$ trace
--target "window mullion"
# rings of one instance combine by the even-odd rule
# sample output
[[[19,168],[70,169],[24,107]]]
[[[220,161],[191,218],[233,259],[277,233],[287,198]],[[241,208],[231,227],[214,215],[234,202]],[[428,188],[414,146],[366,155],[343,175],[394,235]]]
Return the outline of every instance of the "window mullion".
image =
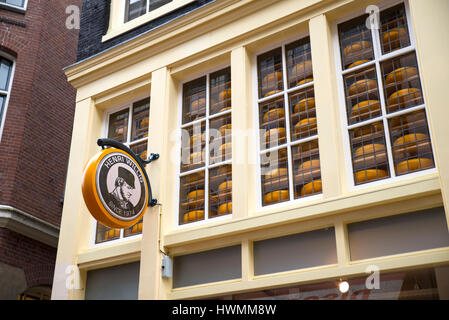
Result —
[[[206,76],[206,104],[205,102],[206,110],[206,122],[205,135],[206,139],[205,150],[205,157],[204,161],[205,165],[204,198],[204,219],[205,221],[209,220],[209,190],[210,192],[209,184],[209,176],[210,146],[210,121],[209,117],[210,113],[210,75],[209,72]]]

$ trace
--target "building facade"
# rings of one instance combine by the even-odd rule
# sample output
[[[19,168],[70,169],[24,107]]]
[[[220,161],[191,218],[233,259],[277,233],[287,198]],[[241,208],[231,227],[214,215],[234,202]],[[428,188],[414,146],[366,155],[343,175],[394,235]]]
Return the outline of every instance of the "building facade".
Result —
[[[78,30],[66,29],[66,8],[70,5],[81,5],[80,1],[23,1],[1,0],[0,5],[0,207],[0,299],[16,299],[20,296],[29,299],[50,298],[53,279],[65,181],[74,112],[74,104],[76,92],[67,82],[62,68],[76,61]]]
[[[68,81],[77,89],[77,102],[52,299],[417,299],[449,299],[449,236],[448,229],[449,197],[449,151],[447,138],[445,84],[449,80],[448,41],[439,31],[449,28],[445,15],[449,12],[448,1],[392,0],[383,1],[271,0],[176,0],[145,1],[85,1],[81,19],[78,62],[65,69]],[[110,229],[96,222],[86,209],[81,190],[83,165],[100,150],[96,143],[98,138],[111,138],[122,142],[143,158],[158,152],[160,159],[146,166],[158,205],[148,209],[142,221],[129,229]],[[348,291],[338,289],[340,283],[347,281]]]

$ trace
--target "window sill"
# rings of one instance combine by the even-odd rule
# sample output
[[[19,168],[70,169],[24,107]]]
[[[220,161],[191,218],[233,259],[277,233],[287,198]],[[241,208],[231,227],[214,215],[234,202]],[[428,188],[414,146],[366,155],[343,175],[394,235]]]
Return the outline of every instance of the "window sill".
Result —
[[[0,9],[3,9],[19,13],[24,14],[26,13],[26,7],[23,7],[23,8],[11,5],[4,3],[0,3]]]
[[[107,33],[102,38],[102,42],[105,42],[114,38],[130,31],[162,16],[196,0],[177,0],[179,1],[174,1],[146,14],[125,23],[121,22],[114,24],[114,21],[110,21],[110,27]],[[116,19],[121,19],[122,22],[123,20],[122,12],[121,8],[116,8],[113,10],[119,10],[119,13],[115,12],[110,16]]]

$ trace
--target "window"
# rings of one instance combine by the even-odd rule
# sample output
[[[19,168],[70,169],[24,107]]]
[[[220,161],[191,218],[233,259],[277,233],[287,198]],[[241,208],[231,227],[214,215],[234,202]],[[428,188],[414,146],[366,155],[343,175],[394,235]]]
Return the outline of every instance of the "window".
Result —
[[[306,37],[257,56],[258,94],[257,108],[260,133],[261,197],[263,206],[306,197],[311,195],[320,194],[322,190],[315,104],[310,39]]]
[[[345,104],[345,120],[349,141],[355,186],[378,180],[394,177],[435,167],[426,115],[425,102],[423,98],[418,64],[410,30],[408,12],[405,5],[402,3],[380,11],[380,29],[368,29],[366,25],[368,14],[337,25],[338,31],[341,61],[341,71]]]
[[[147,144],[149,129],[149,121],[150,97],[136,102],[126,108],[108,115],[107,120],[107,137],[123,143],[127,146],[137,155],[146,161],[147,157]],[[96,237],[95,243],[97,243],[124,238],[142,233],[143,221],[141,220],[132,227],[124,229],[111,229],[97,222]]]
[[[4,5],[7,7],[13,7],[21,9],[25,9],[26,8],[27,0],[0,0],[0,6],[3,5]]]
[[[125,0],[125,23],[132,20],[147,13],[157,9],[160,7],[173,1],[174,0]]]
[[[4,122],[4,117],[6,113],[7,104],[11,88],[13,72],[13,62],[7,59],[0,56],[0,138]]]
[[[184,225],[198,221],[211,219],[232,214],[232,163],[231,82],[230,67],[182,84],[182,122],[181,126],[182,132],[181,150],[180,181],[179,225]]]

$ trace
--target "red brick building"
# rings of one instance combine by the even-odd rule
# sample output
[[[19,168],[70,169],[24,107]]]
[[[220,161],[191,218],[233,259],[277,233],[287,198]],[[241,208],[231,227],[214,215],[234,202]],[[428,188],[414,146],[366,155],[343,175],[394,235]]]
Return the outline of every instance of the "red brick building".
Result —
[[[66,8],[71,5],[81,6],[81,0],[38,1],[20,0],[0,0],[0,268],[0,299],[14,299],[24,294],[29,297],[45,298],[50,296],[62,208],[62,203],[74,112],[75,91],[66,81],[63,68],[76,61],[78,30],[66,26],[67,15]]]

